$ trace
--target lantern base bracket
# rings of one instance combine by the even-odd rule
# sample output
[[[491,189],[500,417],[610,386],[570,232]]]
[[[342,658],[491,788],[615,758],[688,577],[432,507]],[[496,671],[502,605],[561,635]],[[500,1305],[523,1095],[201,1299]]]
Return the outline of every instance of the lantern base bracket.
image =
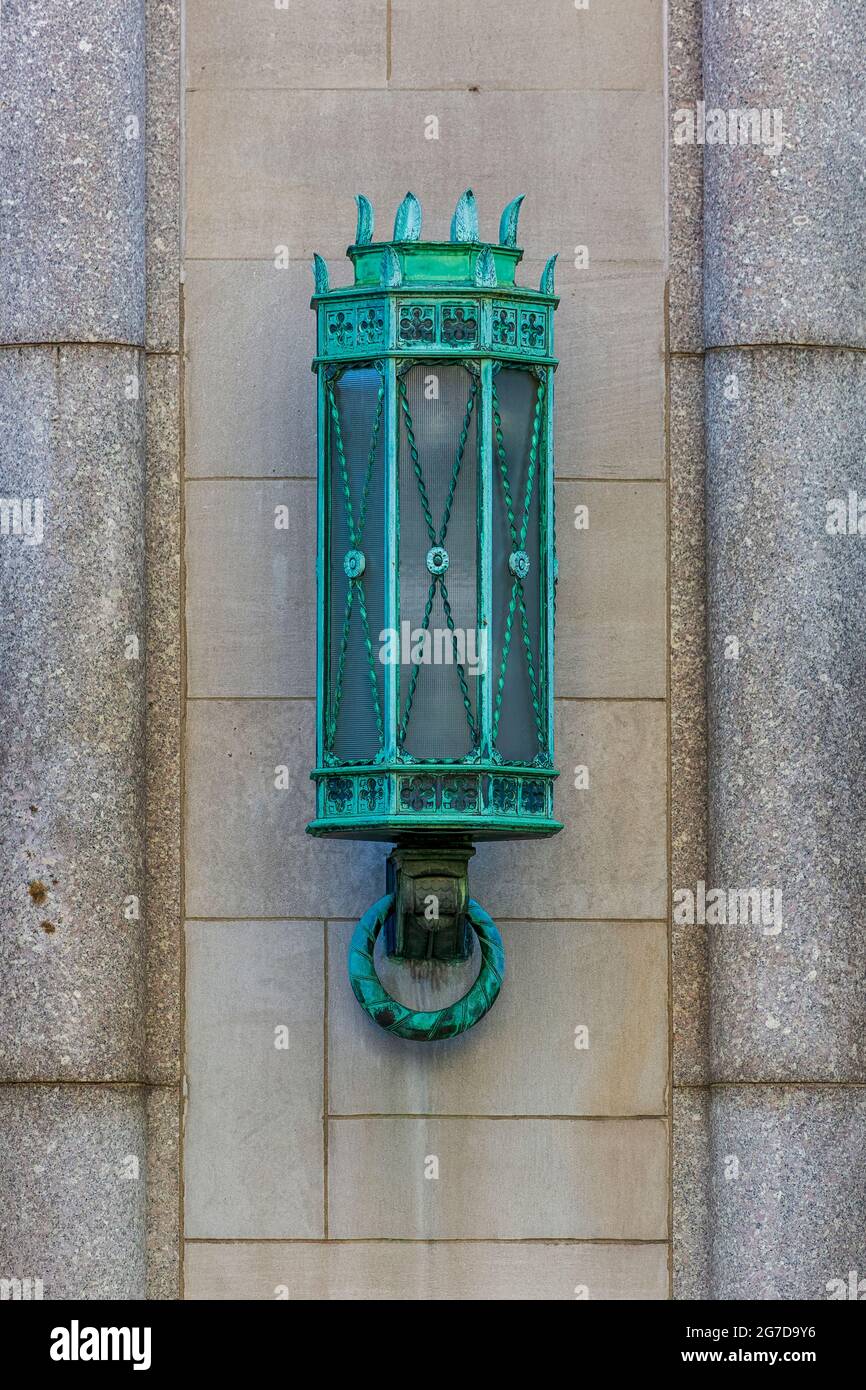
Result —
[[[436,961],[450,964],[467,960],[472,953],[472,929],[468,913],[468,862],[475,852],[470,843],[439,845],[405,843],[395,847],[387,860],[386,881],[387,892],[394,895],[394,907],[385,924],[385,946],[389,957],[413,961]]]

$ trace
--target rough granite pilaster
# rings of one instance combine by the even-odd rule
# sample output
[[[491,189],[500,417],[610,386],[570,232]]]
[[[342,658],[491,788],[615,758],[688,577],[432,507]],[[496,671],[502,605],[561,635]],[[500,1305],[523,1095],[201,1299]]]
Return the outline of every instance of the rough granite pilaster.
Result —
[[[707,827],[706,627],[703,294],[703,150],[697,143],[679,143],[674,136],[684,112],[695,112],[703,96],[701,0],[671,0],[667,7],[668,133],[668,456],[669,460],[671,885],[674,893],[706,879]],[[700,925],[671,923],[672,1123],[672,1297],[698,1299],[708,1297],[708,974],[706,929]]]
[[[821,1300],[849,1298],[851,1272],[856,1270],[855,1285],[866,1269],[866,1239],[863,1216],[866,1205],[866,1171],[863,1164],[863,1137],[866,1130],[866,1094],[862,1087],[804,1085],[795,1087],[753,1086],[713,1087],[711,1124],[712,1218],[712,1298],[718,1300]]]
[[[154,1086],[148,1100],[148,1298],[175,1299],[180,1293],[179,1206],[178,1202],[181,1098],[181,706],[183,665],[181,647],[181,398],[183,371],[180,349],[182,290],[180,281],[182,121],[181,98],[181,0],[145,0],[146,14],[146,444],[146,514],[145,525],[147,685],[145,833],[148,906],[145,1023],[145,1076]]]
[[[21,1294],[13,1287],[12,1298],[112,1300],[141,1299],[145,1292],[145,1227],[147,1204],[145,1087],[112,1085],[0,1086],[0,1193],[0,1252],[4,1279],[21,1280]]]
[[[711,926],[711,1069],[715,1081],[866,1081],[863,1017],[866,974],[866,902],[863,889],[863,846],[866,841],[866,724],[862,716],[862,693],[866,686],[866,651],[862,631],[866,554],[863,535],[827,534],[834,498],[847,516],[849,490],[862,483],[866,452],[866,355],[835,350],[765,348],[709,354],[707,367],[708,493],[708,666],[711,719],[711,876],[713,886],[760,889],[775,895],[759,924]]]
[[[80,342],[142,344],[145,318],[144,269],[145,116],[144,0],[4,0],[2,20],[2,85],[4,98],[0,112],[0,164],[3,186],[3,217],[0,226],[0,343]]]
[[[8,1161],[0,1179],[0,1276],[41,1279],[43,1298],[141,1298],[145,1290],[145,1223],[148,1204],[146,1102],[143,1067],[146,903],[144,838],[145,602],[144,260],[145,226],[145,0],[6,0],[3,6],[3,63],[0,131],[4,208],[0,255],[0,492],[5,502],[0,550],[3,596],[1,712],[3,759],[0,822],[4,975],[0,1104]]]
[[[863,171],[866,141],[863,104],[863,35],[866,30],[865,0],[763,0],[759,7],[736,0],[704,0],[703,66],[708,138],[712,111],[723,111],[730,131],[731,112],[735,114],[738,142],[746,130],[748,142],[704,144],[704,306],[706,347],[762,343],[824,344],[863,347],[866,342],[866,259],[864,255]],[[753,113],[757,113],[761,136],[753,140]]]
[[[3,497],[32,500],[41,518],[41,535],[0,537],[4,600],[0,622],[2,648],[0,805],[4,847],[0,870],[4,930],[0,935],[0,1077],[16,1081],[138,1081],[142,1057],[143,925],[146,912],[142,828],[144,809],[144,550],[143,399],[128,395],[141,363],[138,352],[124,348],[65,346],[0,349],[0,448]]]
[[[764,114],[766,138],[708,144],[704,148],[709,772],[709,888],[768,893],[761,916],[710,926],[711,1189],[710,1286],[713,1299],[828,1299],[838,1281],[866,1265],[866,1198],[862,1170],[866,944],[862,861],[866,743],[860,711],[866,671],[861,634],[866,553],[858,525],[858,495],[866,498],[863,289],[863,0],[768,0],[758,11],[731,0],[705,0],[703,52],[707,111]]]

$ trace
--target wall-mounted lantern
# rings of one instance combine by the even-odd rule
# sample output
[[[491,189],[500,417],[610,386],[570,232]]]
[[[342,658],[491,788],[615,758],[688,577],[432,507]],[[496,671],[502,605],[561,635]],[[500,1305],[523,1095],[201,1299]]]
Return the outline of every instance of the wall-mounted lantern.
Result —
[[[354,285],[331,289],[324,261],[314,258],[318,399],[318,621],[316,815],[310,834],[391,841],[386,893],[360,920],[350,949],[349,972],[356,997],[375,1022],[394,1034],[422,1040],[450,1037],[475,1024],[491,1006],[500,990],[505,958],[500,935],[488,915],[467,894],[467,872],[473,841],[548,836],[562,828],[553,816],[553,657],[555,582],[553,463],[553,256],[544,269],[539,291],[516,286],[518,197],[504,210],[497,245],[480,242],[475,199],[469,190],[458,201],[448,242],[421,241],[421,206],[410,192],[398,210],[391,242],[373,242],[373,208],[359,196],[357,237],[348,252],[354,267]],[[373,947],[383,926],[388,955],[409,960],[466,961],[476,932],[481,950],[481,972],[464,998],[439,1011],[415,1012],[388,996],[375,971]]]

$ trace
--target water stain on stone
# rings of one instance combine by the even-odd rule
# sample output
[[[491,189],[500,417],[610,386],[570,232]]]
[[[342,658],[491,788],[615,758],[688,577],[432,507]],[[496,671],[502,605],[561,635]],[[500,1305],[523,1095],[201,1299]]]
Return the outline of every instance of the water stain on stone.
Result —
[[[47,897],[48,891],[45,884],[39,880],[32,880],[28,886],[28,891],[31,898],[34,903],[39,904],[43,903]]]
[[[51,934],[56,931],[56,927],[52,922],[45,920],[40,924],[42,928],[46,933]]]

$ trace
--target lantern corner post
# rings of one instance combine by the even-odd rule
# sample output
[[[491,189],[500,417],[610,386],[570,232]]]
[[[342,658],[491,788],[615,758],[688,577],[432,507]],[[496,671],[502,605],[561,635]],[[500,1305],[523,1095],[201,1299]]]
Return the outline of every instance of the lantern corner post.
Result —
[[[547,754],[553,767],[555,755],[554,659],[556,606],[558,579],[558,560],[556,534],[556,501],[553,424],[554,416],[555,364],[551,363],[545,368],[546,394],[544,429],[544,449],[545,475],[542,499],[541,530],[544,583],[540,589],[542,607],[542,666],[546,706],[545,710],[547,743]]]
[[[493,721],[493,643],[494,639],[492,615],[493,585],[492,533],[493,519],[493,360],[488,357],[481,360],[481,428],[478,446],[480,485],[478,491],[478,620],[484,658],[479,678],[480,743],[479,754],[482,762],[492,763],[494,742]]]
[[[385,532],[384,568],[385,572],[384,627],[392,639],[390,650],[392,656],[399,651],[399,638],[401,633],[399,556],[400,542],[399,455],[399,435],[400,425],[397,395],[398,361],[392,354],[383,361],[383,373],[385,389],[385,418],[386,424],[384,486]],[[399,730],[400,662],[391,659],[383,662],[383,699],[384,703],[383,742],[379,757],[385,767],[392,767],[397,761]],[[396,334],[396,306],[392,295],[389,307],[392,334]]]
[[[330,588],[327,569],[329,549],[329,471],[325,463],[327,444],[325,366],[321,363],[315,366],[317,404],[316,573],[317,610],[316,623],[316,770],[324,768],[327,737],[327,712],[329,705],[328,678],[329,656]],[[317,807],[318,811],[318,780],[316,785]]]

